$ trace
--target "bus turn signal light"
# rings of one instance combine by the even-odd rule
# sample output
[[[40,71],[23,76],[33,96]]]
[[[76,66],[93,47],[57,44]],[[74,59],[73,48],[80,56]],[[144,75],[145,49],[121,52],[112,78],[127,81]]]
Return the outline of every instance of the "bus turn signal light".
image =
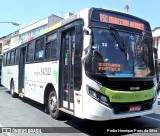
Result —
[[[80,99],[77,99],[77,102],[80,103]]]

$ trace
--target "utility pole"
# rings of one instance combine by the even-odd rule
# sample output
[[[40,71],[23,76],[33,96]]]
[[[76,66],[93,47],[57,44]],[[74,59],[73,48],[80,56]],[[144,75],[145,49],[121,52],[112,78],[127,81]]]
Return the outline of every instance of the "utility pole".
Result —
[[[129,4],[128,0],[125,0],[125,3],[124,8],[125,12],[129,12]]]

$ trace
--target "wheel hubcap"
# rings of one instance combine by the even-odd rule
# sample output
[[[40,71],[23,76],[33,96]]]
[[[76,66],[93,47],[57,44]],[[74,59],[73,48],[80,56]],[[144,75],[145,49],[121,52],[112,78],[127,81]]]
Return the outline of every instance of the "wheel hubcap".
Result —
[[[53,110],[53,113],[56,109],[57,105],[57,101],[56,96],[52,96],[51,98],[50,96],[49,105],[52,112]]]

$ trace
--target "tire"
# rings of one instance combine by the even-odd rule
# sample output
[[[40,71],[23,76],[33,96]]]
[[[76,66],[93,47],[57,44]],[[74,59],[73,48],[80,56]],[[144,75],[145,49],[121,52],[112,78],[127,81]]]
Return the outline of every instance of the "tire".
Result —
[[[19,95],[14,92],[15,91],[14,84],[14,83],[15,82],[11,81],[10,90],[11,95],[13,98],[17,98],[18,96]]]
[[[53,90],[49,93],[48,100],[48,109],[50,114],[52,118],[57,119],[61,119],[63,115],[63,112],[59,110],[59,108],[57,98],[56,92]]]

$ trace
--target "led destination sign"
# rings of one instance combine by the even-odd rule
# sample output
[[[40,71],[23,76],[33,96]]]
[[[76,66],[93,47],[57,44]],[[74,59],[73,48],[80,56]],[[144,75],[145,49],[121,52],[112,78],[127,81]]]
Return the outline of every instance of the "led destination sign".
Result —
[[[131,21],[124,19],[111,16],[101,13],[100,16],[100,22],[110,23],[119,25],[126,26],[138,29],[143,30],[144,30],[144,24],[136,22]]]
[[[107,23],[123,26],[129,27],[141,30],[144,31],[142,30],[148,29],[150,28],[147,22],[146,21],[131,15],[121,13],[112,11],[106,11],[108,10],[104,11],[98,10],[93,10],[91,17],[92,21]]]

